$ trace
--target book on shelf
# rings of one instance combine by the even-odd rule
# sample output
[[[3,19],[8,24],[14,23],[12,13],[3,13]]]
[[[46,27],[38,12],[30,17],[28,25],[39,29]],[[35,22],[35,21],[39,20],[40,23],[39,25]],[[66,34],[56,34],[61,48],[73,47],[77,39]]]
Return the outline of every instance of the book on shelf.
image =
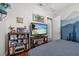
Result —
[[[17,35],[10,35],[10,40],[17,40]]]

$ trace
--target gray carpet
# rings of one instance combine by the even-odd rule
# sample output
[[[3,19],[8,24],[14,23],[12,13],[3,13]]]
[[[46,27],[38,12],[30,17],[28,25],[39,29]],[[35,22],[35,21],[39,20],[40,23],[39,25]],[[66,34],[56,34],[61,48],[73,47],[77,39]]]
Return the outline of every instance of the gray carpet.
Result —
[[[71,42],[72,41],[60,40],[56,40],[58,41],[49,42],[51,43],[44,44],[35,48],[34,48],[28,52],[28,55],[31,56],[79,56],[79,43]]]

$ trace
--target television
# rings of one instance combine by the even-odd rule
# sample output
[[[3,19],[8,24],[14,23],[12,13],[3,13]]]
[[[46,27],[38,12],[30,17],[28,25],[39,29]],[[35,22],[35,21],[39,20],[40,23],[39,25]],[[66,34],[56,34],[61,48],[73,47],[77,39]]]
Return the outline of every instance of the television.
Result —
[[[31,35],[46,35],[47,33],[47,24],[37,23],[31,23]]]

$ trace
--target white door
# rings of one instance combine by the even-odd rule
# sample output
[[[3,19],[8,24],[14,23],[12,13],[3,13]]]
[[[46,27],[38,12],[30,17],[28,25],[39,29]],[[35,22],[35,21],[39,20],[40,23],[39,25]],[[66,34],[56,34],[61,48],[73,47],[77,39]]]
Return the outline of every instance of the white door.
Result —
[[[61,31],[60,33],[61,27],[60,29],[61,25],[61,17],[60,16],[56,16],[58,17],[53,18],[53,40],[59,40],[61,36],[60,37]]]
[[[49,41],[53,39],[53,28],[52,30],[53,26],[52,19],[47,19],[48,29],[48,35]]]

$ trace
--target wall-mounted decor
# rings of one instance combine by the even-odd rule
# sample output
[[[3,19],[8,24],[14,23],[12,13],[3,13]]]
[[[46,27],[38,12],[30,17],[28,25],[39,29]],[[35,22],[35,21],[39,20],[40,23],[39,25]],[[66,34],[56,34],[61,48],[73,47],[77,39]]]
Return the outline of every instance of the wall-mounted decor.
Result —
[[[35,14],[33,14],[32,17],[33,17],[33,21],[42,22],[44,22],[44,16],[39,15]]]
[[[61,39],[62,39],[75,42],[79,42],[79,14],[77,13],[78,14],[74,13],[76,14],[72,13],[71,16],[67,17],[67,18],[62,20],[61,23]]]
[[[5,3],[0,3],[0,21],[4,19],[7,15],[7,10],[6,9],[12,6],[9,5],[11,4]]]
[[[17,23],[23,23],[23,17],[16,17],[17,21],[16,19]]]
[[[14,26],[11,26],[9,27],[10,31],[11,32],[13,33],[16,32],[16,30]]]
[[[51,17],[47,17],[47,19],[52,20],[52,18]]]

